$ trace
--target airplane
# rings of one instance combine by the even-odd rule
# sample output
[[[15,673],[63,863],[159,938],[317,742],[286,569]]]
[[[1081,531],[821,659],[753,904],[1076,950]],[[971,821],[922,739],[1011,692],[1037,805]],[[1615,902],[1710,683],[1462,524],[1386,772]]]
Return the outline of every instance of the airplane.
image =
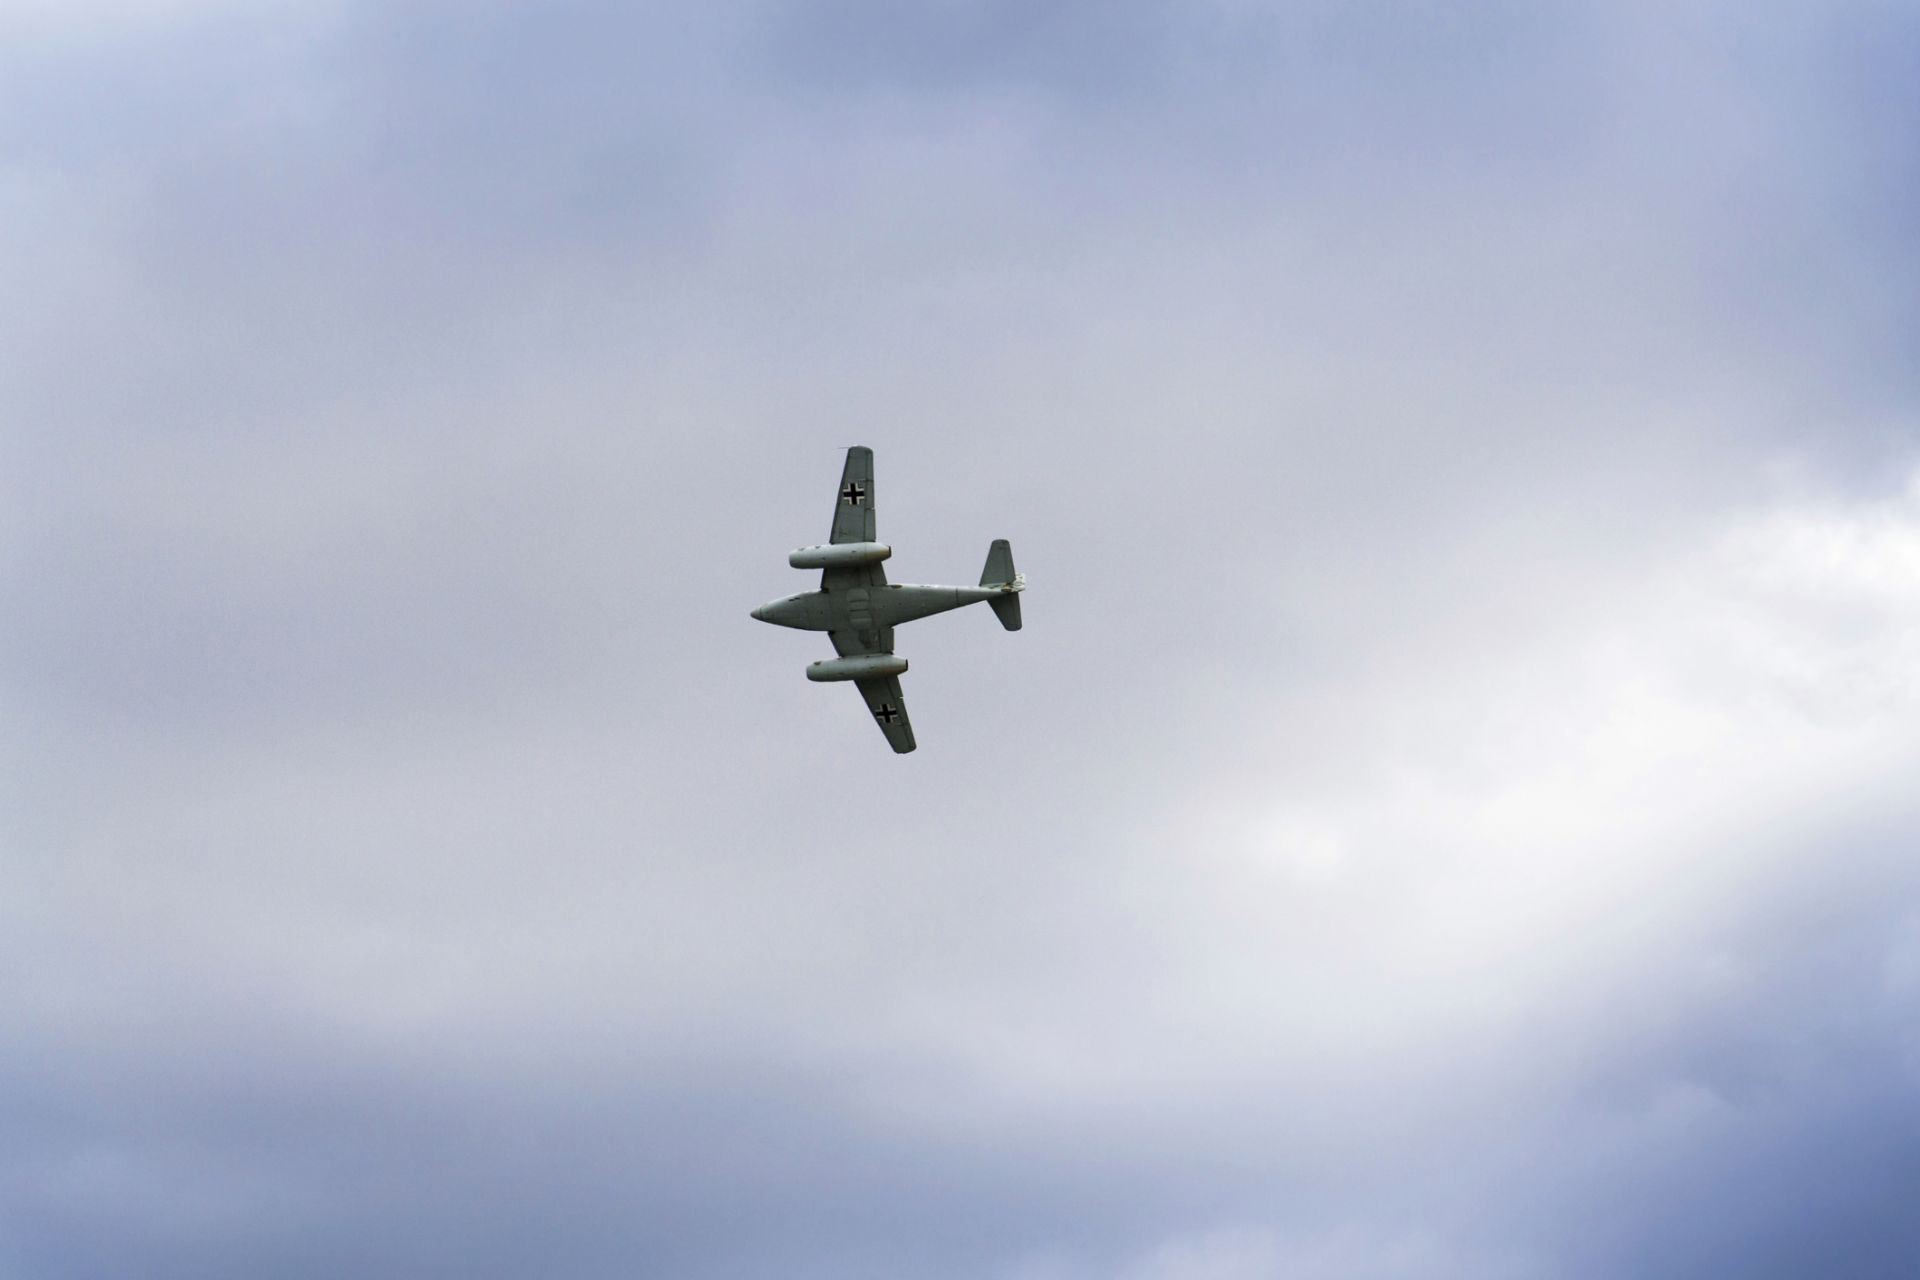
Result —
[[[891,556],[891,547],[876,540],[875,496],[872,449],[862,446],[849,447],[837,495],[830,543],[797,548],[788,556],[791,567],[823,570],[820,589],[779,598],[752,610],[753,619],[796,629],[827,632],[839,657],[812,662],[805,671],[809,679],[822,682],[853,681],[895,753],[913,752],[916,744],[897,677],[909,669],[907,660],[894,654],[893,631],[897,625],[985,600],[1008,632],[1021,629],[1020,593],[1025,587],[1025,576],[1015,572],[1009,541],[992,541],[978,587],[888,584],[881,563]]]

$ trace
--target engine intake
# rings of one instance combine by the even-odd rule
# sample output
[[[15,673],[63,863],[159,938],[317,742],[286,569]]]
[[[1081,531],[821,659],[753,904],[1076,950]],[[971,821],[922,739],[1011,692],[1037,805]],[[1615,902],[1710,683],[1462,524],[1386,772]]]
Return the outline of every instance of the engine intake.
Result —
[[[850,542],[801,547],[790,553],[789,562],[792,567],[801,569],[850,567],[881,562],[891,557],[890,545],[874,542]]]

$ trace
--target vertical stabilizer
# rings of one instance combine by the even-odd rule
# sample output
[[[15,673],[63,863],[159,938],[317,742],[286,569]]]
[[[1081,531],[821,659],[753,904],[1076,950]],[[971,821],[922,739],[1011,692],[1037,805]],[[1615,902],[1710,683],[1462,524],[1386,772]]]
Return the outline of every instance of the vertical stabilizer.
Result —
[[[1004,589],[1005,593],[987,601],[1005,629],[1010,631],[1019,630],[1022,624],[1019,594],[1024,585],[1024,578],[1016,572],[1009,542],[1005,539],[997,539],[991,544],[980,582],[981,587]]]

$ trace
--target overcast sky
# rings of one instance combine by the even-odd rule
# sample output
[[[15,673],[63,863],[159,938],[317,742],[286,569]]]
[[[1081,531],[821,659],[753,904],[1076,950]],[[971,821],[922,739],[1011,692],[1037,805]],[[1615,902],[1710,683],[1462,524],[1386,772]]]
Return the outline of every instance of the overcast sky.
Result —
[[[143,1277],[928,1277],[934,1280],[1536,1280],[1910,1276],[1920,1251],[1920,155],[1920,14],[1904,3],[929,3],[0,0],[0,1273],[13,1280]],[[894,580],[970,582],[998,536],[1031,579],[1020,634],[971,609],[899,633],[919,752],[893,757],[851,691],[804,680],[825,639],[753,623],[751,607],[810,584],[783,557],[826,536],[844,446],[870,444]]]

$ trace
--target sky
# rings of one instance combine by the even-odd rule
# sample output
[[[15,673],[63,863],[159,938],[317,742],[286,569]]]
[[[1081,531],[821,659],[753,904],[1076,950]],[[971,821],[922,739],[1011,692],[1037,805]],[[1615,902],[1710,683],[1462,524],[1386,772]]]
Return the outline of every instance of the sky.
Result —
[[[0,1274],[10,1277],[927,1277],[931,1280],[1551,1280],[1910,1276],[1920,1240],[1920,134],[1920,13],[1898,2],[1017,3],[0,0]],[[803,679],[825,640],[752,622],[750,608],[810,584],[783,555],[825,537],[844,447],[876,450],[876,510],[894,581],[969,582],[997,536],[1030,579],[1019,634],[970,609],[900,631],[918,752],[893,757],[852,693]]]

